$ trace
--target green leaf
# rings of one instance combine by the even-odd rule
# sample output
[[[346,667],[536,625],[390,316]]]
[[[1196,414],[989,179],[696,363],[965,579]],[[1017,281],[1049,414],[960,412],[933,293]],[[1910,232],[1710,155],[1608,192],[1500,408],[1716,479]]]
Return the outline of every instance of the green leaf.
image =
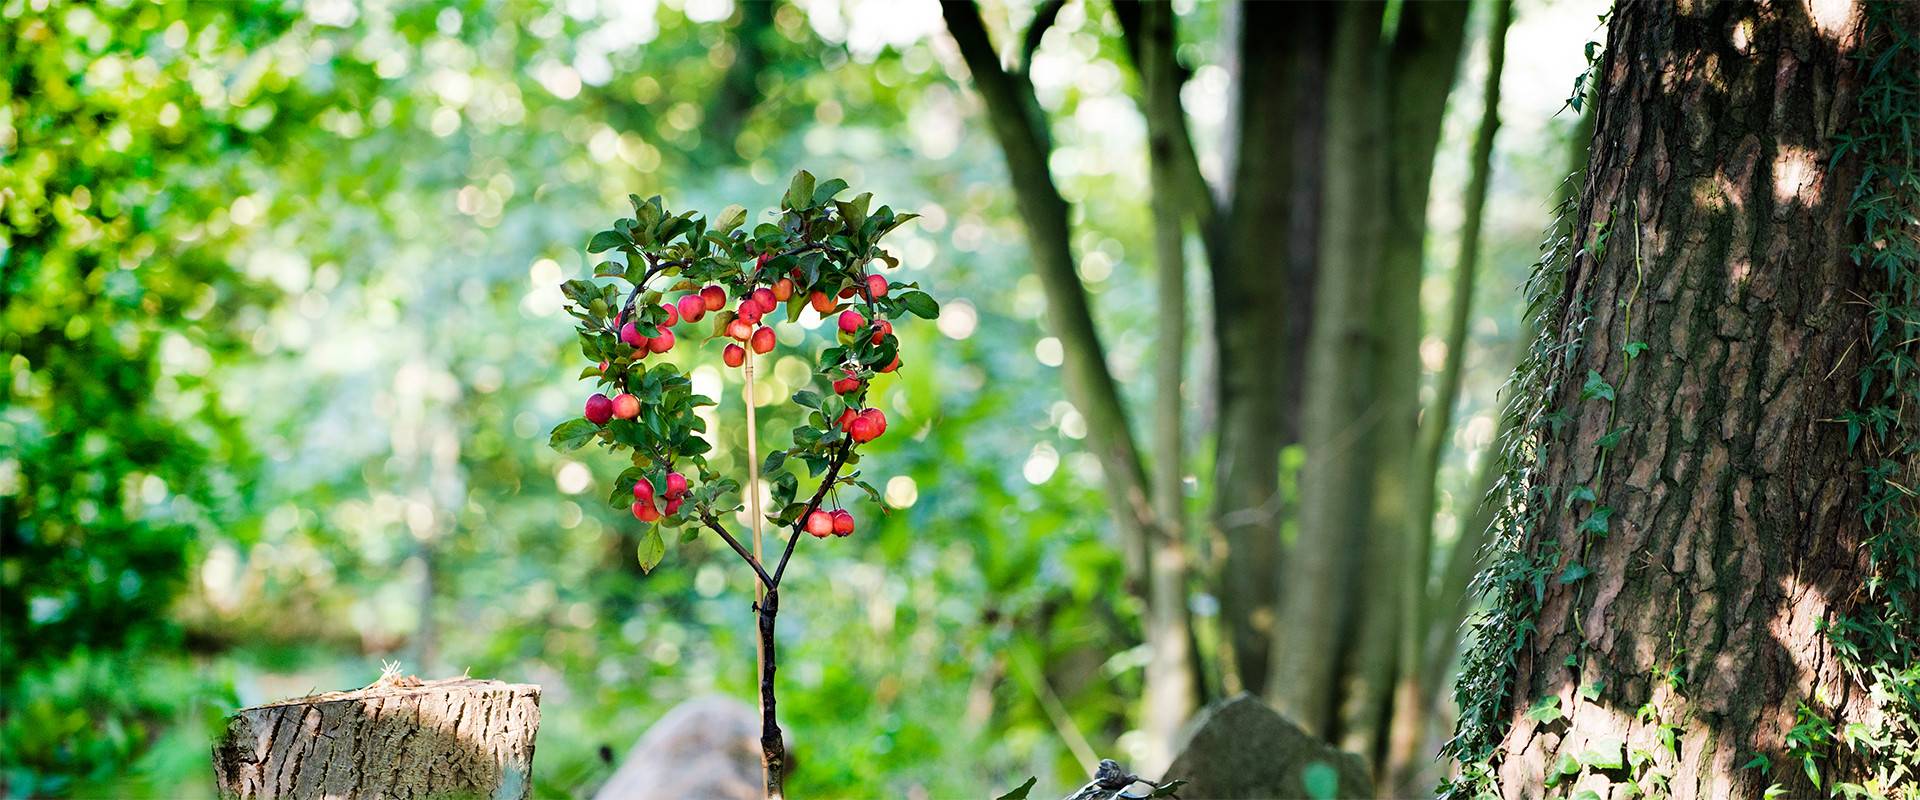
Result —
[[[1623,435],[1626,431],[1630,430],[1631,425],[1622,425],[1608,432],[1596,440],[1596,447],[1605,450],[1610,450],[1617,446]]]
[[[1024,783],[1010,791],[997,797],[996,800],[1026,800],[1037,781],[1037,777],[1029,777]]]
[[[665,555],[665,546],[657,526],[650,525],[640,540],[637,550],[638,562],[644,573],[650,573],[653,568],[658,565]]]
[[[1624,743],[1616,739],[1601,739],[1595,741],[1580,753],[1579,759],[1587,768],[1599,770],[1623,768],[1624,764]]]
[[[1569,491],[1566,497],[1566,501],[1570,507],[1575,501],[1582,501],[1593,502],[1598,498],[1591,487],[1585,485],[1575,486],[1575,487]]]
[[[568,452],[577,449],[585,444],[600,431],[599,426],[584,418],[573,418],[561,423],[554,428],[550,435],[550,447],[559,452]]]
[[[821,184],[811,193],[811,204],[816,206],[824,204],[829,201],[836,195],[848,188],[848,184],[845,180],[838,178],[833,178]]]
[[[804,390],[794,393],[792,400],[797,404],[809,408],[817,409],[821,408],[822,399],[820,394],[816,392],[808,390]]]
[[[1605,681],[1601,680],[1597,680],[1580,687],[1579,692],[1581,699],[1589,701],[1595,701],[1599,699],[1605,687]]]
[[[770,475],[781,470],[787,457],[786,450],[774,450],[767,454],[760,471],[761,476]]]
[[[587,249],[589,253],[597,253],[618,247],[628,242],[627,237],[614,230],[604,230],[594,234],[589,243]]]
[[[1571,796],[1568,800],[1604,800],[1594,790],[1588,789],[1582,789]]]
[[[1579,531],[1586,534],[1598,536],[1607,536],[1610,532],[1610,518],[1613,512],[1613,508],[1606,506],[1598,506],[1579,524]]]
[[[1548,722],[1561,719],[1563,715],[1560,708],[1560,698],[1556,695],[1550,695],[1541,698],[1534,702],[1525,715],[1530,719],[1537,722]]]
[[[1582,564],[1575,562],[1567,567],[1559,576],[1558,582],[1562,584],[1570,584],[1585,578],[1591,574],[1590,570]]]
[[[1597,371],[1589,369],[1582,390],[1580,399],[1600,399],[1611,402],[1615,399],[1615,390]]]
[[[1641,353],[1648,349],[1648,345],[1644,342],[1636,341],[1626,344],[1623,350],[1626,358],[1630,360],[1636,357]]]
[[[745,208],[737,204],[731,205],[724,209],[714,223],[714,231],[722,235],[732,232],[745,222],[748,213]]]
[[[815,186],[815,178],[811,173],[805,170],[801,170],[795,175],[783,200],[785,206],[790,209],[798,210],[810,208]]]
[[[1178,798],[1177,791],[1189,782],[1185,780],[1175,779],[1154,787],[1153,791],[1146,795],[1145,798]]]
[[[1308,796],[1314,800],[1334,800],[1339,797],[1339,773],[1333,766],[1323,761],[1314,760],[1301,770],[1301,778]]]
[[[923,292],[914,291],[905,293],[899,298],[900,305],[913,315],[929,320],[937,318],[939,314],[939,305],[932,297]]]

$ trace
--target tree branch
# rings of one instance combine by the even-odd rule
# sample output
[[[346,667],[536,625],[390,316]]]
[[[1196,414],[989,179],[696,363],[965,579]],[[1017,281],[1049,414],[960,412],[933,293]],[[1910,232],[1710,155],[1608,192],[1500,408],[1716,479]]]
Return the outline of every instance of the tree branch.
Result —
[[[709,511],[700,515],[699,519],[709,528],[715,532],[746,562],[751,566],[763,584],[770,590],[776,585],[775,579],[768,575],[761,564],[716,520],[712,516]]]
[[[776,588],[802,534],[808,517],[817,509],[838,479],[839,472],[852,451],[853,441],[849,438],[843,444],[832,460],[825,476],[815,494],[793,525],[791,535],[773,574],[769,588]]]
[[[1048,0],[1040,5],[1035,13],[1035,17],[1025,34],[1019,69],[1024,73],[1029,73],[1033,57],[1042,40],[1047,29],[1051,27],[1065,3],[1065,0]]]

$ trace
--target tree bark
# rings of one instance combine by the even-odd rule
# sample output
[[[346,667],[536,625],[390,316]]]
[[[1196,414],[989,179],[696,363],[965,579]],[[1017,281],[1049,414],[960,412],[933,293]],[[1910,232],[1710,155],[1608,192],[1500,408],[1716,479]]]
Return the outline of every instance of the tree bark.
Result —
[[[426,682],[405,678],[381,682],[362,690],[329,693],[244,709],[232,716],[212,758],[222,798],[309,800],[330,797],[419,798],[461,796],[522,800],[530,795],[532,758],[539,719],[539,686],[460,678]]]
[[[1844,675],[1825,631],[1869,577],[1860,552],[1862,479],[1837,416],[1851,407],[1865,315],[1866,275],[1849,260],[1848,198],[1859,178],[1847,162],[1830,169],[1832,138],[1852,125],[1860,67],[1849,58],[1859,39],[1859,13],[1811,19],[1801,4],[1641,4],[1616,7],[1598,90],[1596,139],[1575,235],[1580,254],[1570,268],[1558,326],[1562,343],[1576,344],[1549,406],[1564,420],[1551,435],[1540,483],[1556,500],[1525,541],[1551,569],[1532,635],[1517,654],[1507,730],[1495,757],[1502,793],[1515,798],[1590,788],[1606,795],[1610,783],[1663,781],[1671,797],[1758,797],[1775,782],[1790,796],[1816,796],[1785,741],[1803,703],[1842,728],[1872,705]],[[1624,753],[1650,759],[1626,771],[1586,766]],[[1757,755],[1771,760],[1771,771],[1742,767]],[[1545,698],[1558,712],[1528,714]],[[1895,5],[1911,27],[1915,8]]]

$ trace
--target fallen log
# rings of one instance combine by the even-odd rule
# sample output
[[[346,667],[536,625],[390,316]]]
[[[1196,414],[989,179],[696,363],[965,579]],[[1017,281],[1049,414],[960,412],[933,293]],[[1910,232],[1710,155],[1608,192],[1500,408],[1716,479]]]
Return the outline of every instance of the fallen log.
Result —
[[[523,800],[529,797],[534,746],[539,720],[539,686],[462,678],[429,681],[389,675],[367,688],[291,699],[240,710],[229,718],[226,731],[212,752],[220,797],[232,800],[310,800],[363,797],[400,798],[454,797]]]

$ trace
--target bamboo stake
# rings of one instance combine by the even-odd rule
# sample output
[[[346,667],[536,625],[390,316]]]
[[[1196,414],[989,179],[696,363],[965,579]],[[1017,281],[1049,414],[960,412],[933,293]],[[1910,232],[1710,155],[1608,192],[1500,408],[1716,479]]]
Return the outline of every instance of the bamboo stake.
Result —
[[[749,462],[747,473],[747,503],[750,516],[751,544],[754,561],[764,567],[763,544],[763,522],[758,485],[760,463],[757,451],[757,430],[754,388],[755,380],[755,358],[751,348],[747,348],[743,364],[744,387],[743,392],[747,430],[747,450]],[[756,675],[764,674],[767,656],[765,637],[756,637]],[[769,791],[769,797],[773,797],[772,788],[776,784],[771,765],[763,761],[763,780]],[[766,599],[766,587],[758,580],[754,580],[756,609],[762,609]],[[766,699],[763,693],[757,703],[764,718],[766,709]],[[756,611],[757,617],[765,612]]]

